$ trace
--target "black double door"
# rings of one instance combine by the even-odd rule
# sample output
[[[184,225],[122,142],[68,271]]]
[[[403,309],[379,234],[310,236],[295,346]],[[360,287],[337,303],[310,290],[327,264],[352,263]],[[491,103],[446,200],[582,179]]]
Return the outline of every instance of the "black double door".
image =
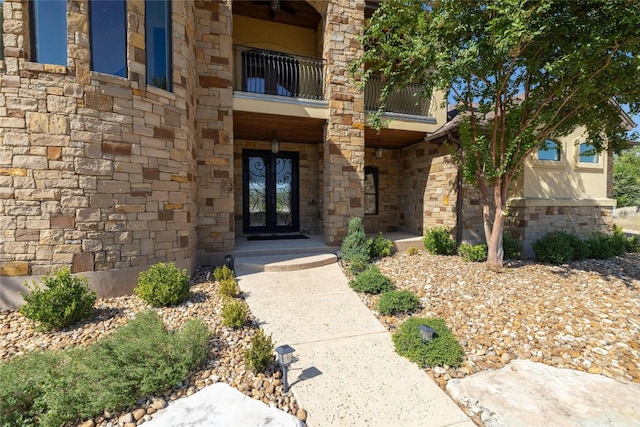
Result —
[[[286,233],[299,231],[299,198],[298,175],[298,152],[285,152],[273,153],[269,151],[253,150],[243,150],[243,230],[245,234],[266,233]]]

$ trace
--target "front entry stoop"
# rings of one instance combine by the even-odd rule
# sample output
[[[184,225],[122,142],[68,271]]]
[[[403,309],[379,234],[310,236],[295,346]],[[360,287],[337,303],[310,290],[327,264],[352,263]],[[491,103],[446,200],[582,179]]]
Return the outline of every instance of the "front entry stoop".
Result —
[[[313,268],[329,265],[337,262],[337,256],[334,254],[317,254],[301,256],[282,254],[283,255],[265,256],[241,257],[235,258],[235,268],[255,272],[283,272],[303,270]]]

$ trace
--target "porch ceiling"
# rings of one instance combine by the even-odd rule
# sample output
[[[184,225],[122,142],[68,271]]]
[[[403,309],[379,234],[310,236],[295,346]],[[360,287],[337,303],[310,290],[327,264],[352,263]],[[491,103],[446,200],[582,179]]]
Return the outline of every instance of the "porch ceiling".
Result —
[[[313,144],[317,144],[321,142],[323,138],[323,127],[325,120],[309,118],[266,114],[238,111],[234,111],[233,115],[234,131],[234,138],[248,140],[269,141],[276,137],[279,141]]]
[[[274,22],[308,28],[316,30],[321,18],[320,14],[310,5],[305,1],[280,0],[280,11],[273,13],[270,8],[271,0],[253,0],[251,1],[234,1],[232,6],[234,15],[235,14],[263,20],[269,20]]]
[[[365,146],[376,148],[378,147],[390,149],[396,149],[406,147],[419,142],[422,142],[427,134],[423,132],[390,129],[384,128],[379,132],[369,127],[365,127]]]

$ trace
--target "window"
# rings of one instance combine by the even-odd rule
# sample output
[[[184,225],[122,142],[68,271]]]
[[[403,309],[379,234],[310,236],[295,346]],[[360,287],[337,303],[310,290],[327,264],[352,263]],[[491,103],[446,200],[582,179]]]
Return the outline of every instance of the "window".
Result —
[[[66,0],[32,0],[30,3],[31,7],[30,16],[31,25],[32,57],[32,61],[49,64],[67,65],[67,32],[66,9]]]
[[[171,19],[171,5],[170,0],[145,0],[146,58],[147,84],[159,88],[170,91],[171,89]]]
[[[374,215],[378,215],[378,168],[370,166],[366,166],[365,169],[364,192],[365,192],[365,214]]]
[[[3,36],[3,23],[4,19],[3,14],[3,6],[4,0],[0,0],[0,60],[4,59],[4,55]]]
[[[538,160],[545,161],[560,161],[561,159],[560,145],[554,141],[548,139],[538,148]]]
[[[599,163],[599,156],[592,145],[587,143],[581,143],[579,146],[579,163],[588,163],[595,164]]]
[[[125,0],[90,0],[89,6],[91,57],[91,70],[122,77],[127,77],[126,52],[126,13]]]

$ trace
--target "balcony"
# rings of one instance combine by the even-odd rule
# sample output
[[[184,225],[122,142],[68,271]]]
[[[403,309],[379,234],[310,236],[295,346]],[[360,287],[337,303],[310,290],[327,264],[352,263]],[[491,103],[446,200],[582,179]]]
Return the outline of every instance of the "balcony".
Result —
[[[395,91],[390,96],[387,101],[385,112],[390,113],[423,117],[432,117],[434,107],[432,101],[417,96],[423,86],[416,84],[409,84],[406,88]],[[377,111],[380,106],[380,96],[383,84],[379,76],[371,76],[367,81],[365,89],[365,111]]]
[[[239,45],[234,45],[234,63],[235,67],[234,90],[242,92],[303,99],[312,100],[324,100],[323,81],[323,73],[324,63],[322,59],[278,52]]]

